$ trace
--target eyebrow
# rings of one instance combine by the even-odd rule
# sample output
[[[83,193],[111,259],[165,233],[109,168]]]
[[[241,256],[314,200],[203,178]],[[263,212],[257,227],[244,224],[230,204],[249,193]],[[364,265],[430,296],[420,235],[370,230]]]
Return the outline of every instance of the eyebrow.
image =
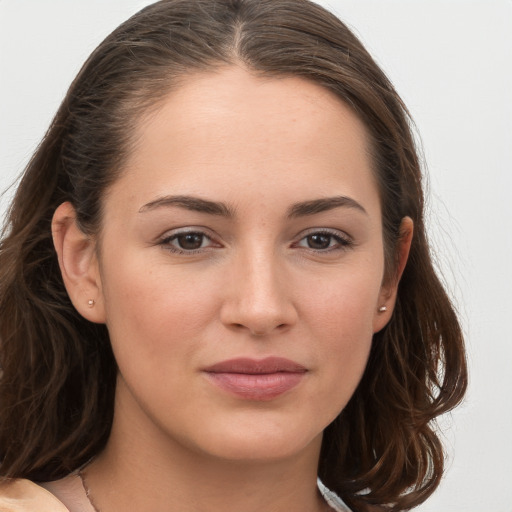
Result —
[[[192,196],[178,195],[176,196],[165,196],[154,200],[146,204],[139,209],[139,213],[150,211],[163,207],[172,207],[176,206],[193,211],[230,218],[235,217],[235,210],[222,202],[211,201]],[[367,215],[365,208],[359,203],[350,197],[344,196],[335,196],[333,197],[323,198],[296,203],[290,207],[287,213],[288,218],[295,218],[317,214],[326,211],[342,207],[356,209]]]
[[[349,197],[345,196],[336,196],[332,197],[324,198],[297,203],[290,208],[288,212],[288,218],[294,218],[312,215],[337,208],[344,207],[358,210],[367,215],[365,208],[360,203]]]
[[[163,207],[168,207],[177,206],[189,210],[207,214],[228,217],[234,217],[234,210],[229,207],[225,204],[221,202],[216,202],[191,196],[177,195],[179,196],[165,196],[157,199],[146,204],[139,209],[139,213],[150,211]]]

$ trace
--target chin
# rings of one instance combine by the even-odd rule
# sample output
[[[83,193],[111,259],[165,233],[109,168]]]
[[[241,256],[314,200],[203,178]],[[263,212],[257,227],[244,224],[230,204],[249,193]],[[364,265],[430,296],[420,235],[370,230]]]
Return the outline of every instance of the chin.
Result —
[[[262,425],[253,425],[252,428],[224,429],[217,433],[209,432],[207,436],[203,436],[200,443],[196,443],[196,449],[213,457],[227,461],[255,463],[276,462],[300,456],[309,452],[318,453],[321,443],[323,431],[317,432],[298,432],[291,430],[289,424],[285,430]]]

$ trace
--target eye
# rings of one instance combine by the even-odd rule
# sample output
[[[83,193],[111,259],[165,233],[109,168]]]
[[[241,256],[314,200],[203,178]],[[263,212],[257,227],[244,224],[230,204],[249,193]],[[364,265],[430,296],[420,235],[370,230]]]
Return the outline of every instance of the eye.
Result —
[[[193,253],[196,251],[214,246],[212,239],[203,232],[199,231],[186,231],[182,232],[179,232],[166,237],[159,243],[172,252],[185,253]]]
[[[325,251],[348,248],[352,246],[352,242],[346,235],[344,236],[338,232],[334,233],[329,231],[316,231],[308,234],[300,240],[297,244],[298,247],[302,247],[318,251]]]
[[[184,234],[180,234],[175,236],[173,240],[180,249],[187,250],[196,250],[202,247],[206,239],[205,235],[201,233],[186,233]]]

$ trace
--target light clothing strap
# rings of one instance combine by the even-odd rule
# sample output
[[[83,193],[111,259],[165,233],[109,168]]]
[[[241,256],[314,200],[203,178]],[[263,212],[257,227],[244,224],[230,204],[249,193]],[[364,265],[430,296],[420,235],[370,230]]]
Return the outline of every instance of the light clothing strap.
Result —
[[[317,479],[317,484],[320,491],[323,497],[327,503],[331,508],[337,512],[352,512],[343,501],[335,493],[331,491],[322,483],[320,479]]]

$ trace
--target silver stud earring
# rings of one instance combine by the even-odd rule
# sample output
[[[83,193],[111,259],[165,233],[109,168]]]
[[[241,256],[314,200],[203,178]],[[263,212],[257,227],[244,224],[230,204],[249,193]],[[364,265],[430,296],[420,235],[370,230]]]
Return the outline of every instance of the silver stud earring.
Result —
[[[95,304],[95,300],[91,299],[89,299],[88,302],[88,306],[92,308]]]
[[[386,311],[387,311],[387,307],[386,306],[383,306],[379,307],[378,311],[382,313]]]

